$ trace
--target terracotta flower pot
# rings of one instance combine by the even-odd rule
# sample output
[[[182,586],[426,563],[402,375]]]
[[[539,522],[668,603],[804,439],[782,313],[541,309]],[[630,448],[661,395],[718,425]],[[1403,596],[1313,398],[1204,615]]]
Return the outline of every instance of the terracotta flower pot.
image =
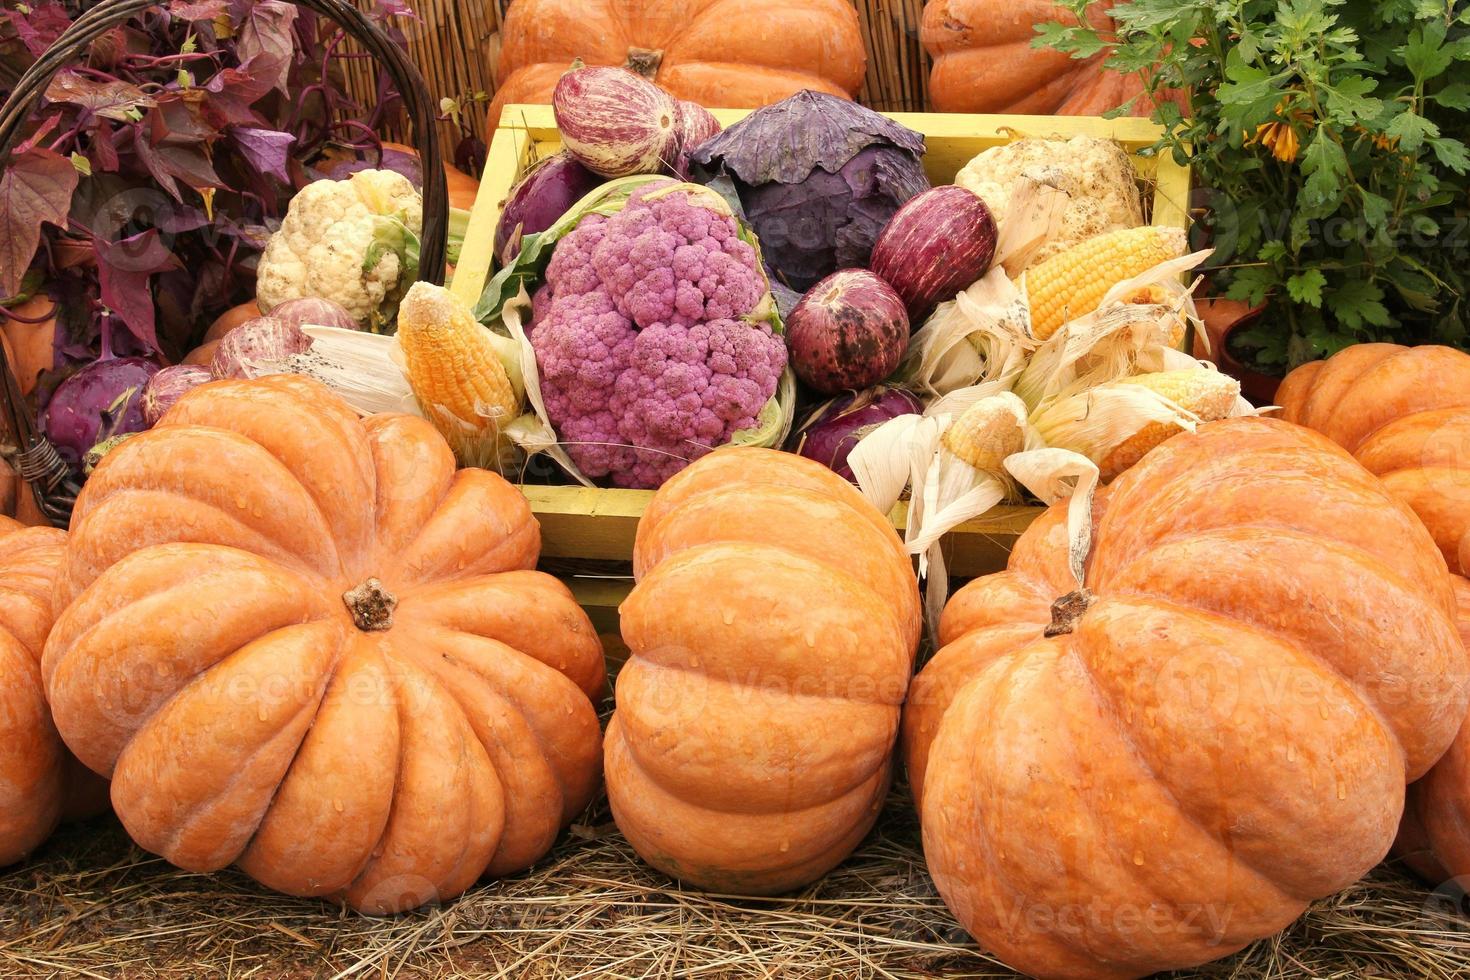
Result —
[[[1231,356],[1228,344],[1230,336],[1237,330],[1247,328],[1254,324],[1265,310],[1265,306],[1252,307],[1244,302],[1217,297],[1203,297],[1196,300],[1198,312],[1205,325],[1205,333],[1208,339],[1208,349],[1196,338],[1194,356],[1211,360],[1225,373],[1241,382],[1242,392],[1248,400],[1259,406],[1272,404],[1283,377],[1260,372]]]

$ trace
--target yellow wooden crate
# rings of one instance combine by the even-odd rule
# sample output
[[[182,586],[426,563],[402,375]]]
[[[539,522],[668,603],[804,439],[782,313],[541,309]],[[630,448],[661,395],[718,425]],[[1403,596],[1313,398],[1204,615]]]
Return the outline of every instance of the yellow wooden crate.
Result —
[[[1015,135],[1058,136],[1089,135],[1114,139],[1129,151],[1151,195],[1152,223],[1188,228],[1189,170],[1171,159],[1140,155],[1157,142],[1160,130],[1147,119],[896,113],[890,117],[927,137],[925,167],[934,185],[950,183],[958,170],[982,150],[1009,142]],[[560,138],[550,106],[507,106],[489,149],[487,164],[451,288],[471,306],[478,301],[491,272],[495,227],[512,186],[533,162],[561,150]],[[528,485],[523,488],[542,524],[544,558],[629,561],[637,522],[652,493],[645,491]],[[951,572],[962,577],[982,574],[1003,568],[1011,546],[1041,508],[1003,507],[956,529],[948,539]],[[616,631],[615,607],[629,588],[626,579],[577,577],[568,580],[601,629]],[[714,114],[726,127],[748,115],[750,110],[714,110]],[[902,529],[907,508],[901,503],[891,518]]]

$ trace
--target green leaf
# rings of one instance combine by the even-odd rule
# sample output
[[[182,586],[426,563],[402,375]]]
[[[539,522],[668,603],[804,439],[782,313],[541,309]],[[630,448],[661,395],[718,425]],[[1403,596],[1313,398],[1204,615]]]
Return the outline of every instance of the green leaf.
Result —
[[[1321,86],[1327,94],[1325,102],[1327,113],[1332,120],[1346,126],[1359,121],[1373,119],[1383,111],[1384,103],[1379,99],[1368,95],[1377,89],[1377,81],[1367,76],[1354,74],[1346,76],[1329,85]]]
[[[1343,197],[1343,181],[1347,174],[1347,159],[1342,147],[1332,137],[1326,129],[1319,128],[1309,144],[1302,158],[1301,169],[1308,177],[1303,190],[1302,203],[1315,214],[1322,217],[1336,210]]]
[[[1453,51],[1445,49],[1444,44],[1447,29],[1443,19],[1431,19],[1412,31],[1407,42],[1400,52],[1406,66],[1417,81],[1421,83],[1444,73],[1454,59]]]
[[[1392,203],[1387,199],[1373,192],[1360,188],[1363,216],[1370,229],[1377,234],[1381,235],[1388,231],[1389,217],[1392,211]]]
[[[93,172],[90,160],[84,155],[75,151],[70,154],[70,162],[79,175],[91,177]]]
[[[1429,140],[1429,144],[1440,163],[1457,174],[1463,175],[1470,171],[1470,155],[1465,144],[1459,140],[1445,137],[1438,137]]]
[[[1284,242],[1274,239],[1263,244],[1257,253],[1261,260],[1267,262],[1276,262],[1287,258],[1289,254]]]
[[[1388,309],[1383,303],[1384,292],[1371,278],[1351,276],[1338,284],[1327,296],[1328,307],[1339,322],[1350,329],[1357,330],[1366,325],[1382,327],[1388,325],[1391,319]]]
[[[1395,116],[1386,131],[1386,135],[1399,140],[1399,149],[1407,153],[1417,153],[1427,139],[1439,136],[1439,128],[1433,122],[1413,112],[1402,112]]]
[[[1470,85],[1456,81],[1446,86],[1438,92],[1428,97],[1447,109],[1462,110],[1470,109]]]
[[[1319,269],[1308,269],[1287,278],[1286,285],[1288,292],[1294,302],[1320,308],[1323,301],[1322,291],[1326,285],[1326,278]]]
[[[1231,283],[1226,291],[1226,297],[1230,299],[1245,302],[1253,306],[1263,304],[1277,284],[1277,279],[1273,270],[1265,267],[1248,267],[1233,270]]]

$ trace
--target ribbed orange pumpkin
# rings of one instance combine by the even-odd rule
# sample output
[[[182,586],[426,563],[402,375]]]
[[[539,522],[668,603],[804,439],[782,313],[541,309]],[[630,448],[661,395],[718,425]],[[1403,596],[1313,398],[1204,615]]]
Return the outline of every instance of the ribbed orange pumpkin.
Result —
[[[329,896],[369,913],[386,913],[456,896],[482,875],[515,872],[537,860],[599,789],[600,733],[593,702],[606,684],[600,642],[585,615],[562,584],[535,570],[540,530],[520,492],[494,473],[456,469],[450,450],[428,422],[408,416],[375,416],[364,421],[314,380],[284,376],[207,385],[188,393],[155,428],[114,449],[90,477],[77,503],[57,597],[65,606],[45,650],[44,671],[58,730],[83,762],[112,778],[113,807],[137,843],[188,870],[209,871],[234,863],[265,885],[290,894]]]
[[[848,0],[517,0],[509,9],[502,32],[497,74],[498,89],[488,117],[493,129],[505,104],[547,104],[557,81],[577,57],[589,64],[627,66],[650,78],[676,96],[709,107],[737,108],[765,106],[807,88],[853,98],[863,82],[866,58],[856,10]]]
[[[1284,419],[1320,431],[1349,451],[1418,514],[1438,543],[1452,572],[1470,576],[1470,355],[1449,347],[1427,346],[1410,348],[1389,344],[1366,344],[1348,348],[1327,360],[1307,363],[1291,373],[1276,394]]]
[[[43,646],[53,623],[53,586],[61,565],[65,533],[51,528],[27,527],[0,516],[0,830],[0,867],[19,861],[45,840],[63,817],[84,817],[98,811],[100,779],[78,766],[57,735],[46,700],[40,665]]]
[[[1102,69],[1107,53],[1076,61],[1064,52],[1034,48],[1035,25],[1071,17],[1049,0],[929,0],[924,9],[921,38],[933,61],[929,86],[934,109],[943,112],[1099,115],[1124,104],[1144,90],[1139,78]],[[1111,28],[1110,2],[1098,2],[1089,7],[1089,19],[1099,28]],[[1153,104],[1142,98],[1132,111],[1136,115],[1148,115]]]
[[[1094,510],[1094,537],[1085,581],[1092,602],[1052,602],[1077,589],[1068,572],[1064,511],[1054,508],[1019,540],[1007,571],[962,588],[943,615],[940,651],[914,682],[904,725],[905,749],[921,811],[925,852],[939,891],[964,926],[1009,965],[1040,978],[1131,978],[1212,961],[1285,927],[1315,899],[1346,887],[1385,856],[1402,812],[1405,783],[1423,774],[1446,750],[1466,711],[1466,655],[1455,625],[1455,599],[1440,556],[1419,522],[1372,477],[1322,436],[1275,420],[1251,418],[1215,423],[1167,442],[1113,484]]]
[[[1426,776],[1409,787],[1406,809],[1395,851],[1415,873],[1437,886],[1452,880],[1462,888],[1470,884],[1470,727],[1462,726],[1461,732],[1448,751]],[[1470,648],[1470,581],[1455,577],[1462,638]]]
[[[616,823],[641,856],[661,871],[704,889],[745,895],[786,892],[818,878],[852,852],[874,823],[890,782],[894,744],[920,629],[920,607],[913,568],[892,526],[845,481],[813,461],[767,449],[717,450],[663,485],[639,523],[635,552],[636,588],[621,608],[622,631],[632,656],[618,677],[616,711],[608,727],[605,750],[608,791]]]
[[[1366,344],[1350,347],[1327,360],[1307,363],[1290,374],[1276,395],[1285,419],[1319,430],[1353,453],[1362,464],[1381,478],[1388,490],[1412,507],[1434,537],[1452,571],[1470,575],[1470,355],[1447,347],[1429,346],[1410,348],[1389,344]],[[1435,884],[1470,875],[1470,728],[1464,729],[1440,764],[1410,789],[1408,805],[1396,850],[1423,877]],[[1457,577],[1462,627],[1470,643],[1470,586]]]

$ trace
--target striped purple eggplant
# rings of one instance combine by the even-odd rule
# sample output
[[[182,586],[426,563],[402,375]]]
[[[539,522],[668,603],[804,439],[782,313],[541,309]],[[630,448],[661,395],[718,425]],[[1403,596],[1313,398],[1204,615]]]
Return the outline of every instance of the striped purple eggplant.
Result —
[[[589,170],[606,178],[658,173],[676,163],[680,146],[681,122],[678,107],[673,97],[653,83],[623,68],[593,66],[573,68],[559,79],[552,97],[554,113],[566,149]]]
[[[891,285],[906,303],[911,325],[917,329],[939,303],[949,300],[984,276],[991,264],[997,243],[997,225],[984,200],[965,188],[952,185],[933,188],[912,198],[894,214],[880,235],[872,253],[870,269]]]
[[[677,100],[680,136],[679,147],[676,161],[672,168],[673,175],[682,180],[691,179],[692,154],[704,143],[722,131],[721,125],[712,113],[697,103],[685,100]]]

